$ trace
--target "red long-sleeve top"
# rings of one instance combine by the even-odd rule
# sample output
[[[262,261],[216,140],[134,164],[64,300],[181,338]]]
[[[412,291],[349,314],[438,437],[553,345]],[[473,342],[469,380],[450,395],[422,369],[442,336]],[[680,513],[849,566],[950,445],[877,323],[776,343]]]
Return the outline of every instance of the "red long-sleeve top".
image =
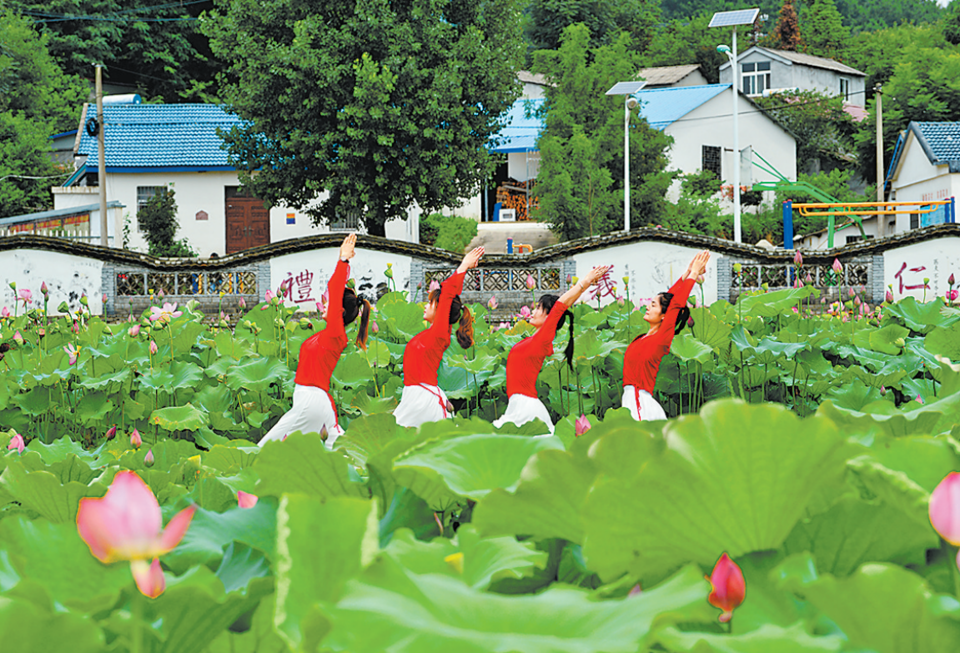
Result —
[[[651,335],[645,335],[633,341],[625,351],[624,362],[623,383],[625,387],[632,385],[637,389],[653,393],[657,375],[662,358],[668,353],[672,342],[679,309],[685,305],[696,280],[680,278],[669,290],[673,295],[658,331]]]
[[[558,300],[552,308],[544,323],[534,335],[522,340],[512,347],[509,353],[506,368],[507,397],[517,394],[537,398],[536,381],[546,357],[554,354],[553,343],[559,322],[568,307]]]
[[[325,328],[311,336],[301,345],[295,383],[299,385],[319,387],[329,393],[330,379],[341,355],[348,343],[344,326],[342,305],[345,286],[349,271],[349,264],[340,260],[327,285],[329,301]]]
[[[442,283],[440,297],[432,326],[413,337],[405,347],[403,360],[404,386],[414,386],[422,384],[438,386],[438,372],[444,353],[451,341],[449,315],[453,298],[461,294],[465,273],[456,273]]]

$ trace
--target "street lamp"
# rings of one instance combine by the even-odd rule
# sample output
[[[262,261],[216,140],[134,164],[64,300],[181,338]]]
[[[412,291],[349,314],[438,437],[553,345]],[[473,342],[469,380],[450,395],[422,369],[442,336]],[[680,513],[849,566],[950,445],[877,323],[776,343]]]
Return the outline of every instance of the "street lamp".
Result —
[[[631,96],[636,93],[646,85],[646,81],[632,81],[628,82],[619,82],[606,92],[606,95],[625,95],[624,106],[624,232],[630,232],[630,193],[629,170],[629,127],[630,111],[639,105],[638,101]]]
[[[733,112],[733,155],[734,163],[733,167],[734,231],[734,241],[738,243],[742,242],[741,227],[740,176],[740,158],[738,124],[739,80],[739,73],[737,61],[737,37],[736,26],[741,25],[750,25],[754,24],[759,13],[759,8],[714,13],[712,18],[709,27],[733,27],[732,34],[732,49],[726,45],[717,46],[717,51],[727,56],[730,61],[733,75],[732,82]]]

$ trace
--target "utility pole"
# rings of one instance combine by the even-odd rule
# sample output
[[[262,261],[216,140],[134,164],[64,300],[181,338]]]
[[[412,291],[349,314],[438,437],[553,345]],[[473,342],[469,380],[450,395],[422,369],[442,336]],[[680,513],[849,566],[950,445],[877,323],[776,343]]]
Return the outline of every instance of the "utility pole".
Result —
[[[881,203],[885,201],[885,178],[883,148],[882,113],[882,85],[877,84],[874,88],[876,96],[876,146],[877,202]],[[886,216],[878,212],[877,217],[877,224],[878,236],[882,238],[886,235]],[[877,210],[881,210],[880,205]]]
[[[96,64],[96,99],[97,121],[98,161],[99,210],[100,216],[101,246],[109,247],[108,234],[108,223],[106,189],[105,142],[104,129],[103,108],[102,65]]]

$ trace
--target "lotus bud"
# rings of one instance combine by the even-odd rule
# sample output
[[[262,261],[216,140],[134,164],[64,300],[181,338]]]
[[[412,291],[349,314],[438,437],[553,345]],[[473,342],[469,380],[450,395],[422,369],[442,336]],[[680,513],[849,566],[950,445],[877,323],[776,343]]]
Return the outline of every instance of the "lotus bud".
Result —
[[[886,396],[887,392],[885,386],[881,385],[880,390],[880,392],[881,396]]]
[[[495,296],[491,296],[491,297],[487,304],[488,308],[492,311],[497,309],[498,305],[498,302]]]
[[[238,302],[238,306],[241,310],[246,308],[246,304],[245,299],[241,297]]]
[[[894,303],[894,297],[891,291],[887,290],[885,294],[885,301],[890,304]]]
[[[948,283],[951,287],[956,284],[955,283],[955,277],[953,273],[952,272],[948,278]]]
[[[148,451],[144,459],[144,464],[148,467],[152,467],[155,463],[155,457],[153,453],[152,454],[152,448],[148,450]]]
[[[45,281],[43,281],[40,289],[42,294],[46,297],[49,293],[49,289]]]
[[[803,257],[801,252],[799,249],[795,251],[794,259],[794,264],[797,266],[802,266],[803,264]]]
[[[536,281],[532,275],[528,274],[526,281],[526,287],[531,290],[535,288],[536,286]]]
[[[841,274],[843,270],[843,266],[836,257],[832,265],[832,270],[837,274]]]
[[[715,607],[723,611],[719,618],[720,622],[725,623],[731,621],[733,614],[733,610],[743,602],[745,597],[745,583],[742,571],[737,564],[730,559],[725,551],[716,564],[709,579],[712,586],[712,591],[708,597],[708,602]]]
[[[8,308],[9,307],[4,306],[0,311],[0,317],[6,318],[10,317],[10,312]]]
[[[117,426],[113,425],[106,433],[105,435],[106,439],[110,439],[114,437],[116,434],[117,430]]]
[[[705,281],[705,276],[704,274],[700,274],[697,279],[696,283],[702,286]]]
[[[813,279],[811,273],[808,272],[805,278],[805,283],[807,284],[811,284],[813,283]]]
[[[22,434],[16,433],[11,439],[8,445],[7,449],[8,451],[17,450],[18,454],[22,454],[25,448],[24,440]]]
[[[135,428],[130,435],[130,441],[132,446],[139,449],[142,445],[142,438],[137,429]]]
[[[328,435],[328,430],[325,424],[324,424],[321,429],[320,434],[321,438],[324,442],[328,439],[329,433]]]
[[[451,413],[454,411],[454,407],[452,403],[449,399],[445,399],[445,403],[444,408],[445,406],[446,411]]]
[[[149,350],[150,354],[155,355],[158,351],[158,347],[154,340],[151,340],[149,346]]]
[[[163,289],[160,289],[158,293],[158,297],[162,299],[165,295],[165,293]]]
[[[586,433],[592,426],[589,420],[584,413],[580,417],[575,420],[575,436],[579,437]]]
[[[379,329],[378,325],[376,321],[373,321],[371,325],[371,329],[373,333],[378,333]]]
[[[238,498],[238,504],[240,508],[247,509],[253,508],[257,505],[258,499],[256,495],[248,493],[239,490],[237,494]]]
[[[566,277],[566,282],[568,286],[571,285],[572,280],[572,276],[571,274],[567,274]]]
[[[960,546],[960,473],[954,471],[949,473],[938,485],[930,495],[928,508],[929,518],[933,527],[941,537],[953,546]]]
[[[947,291],[946,296],[947,300],[952,302],[957,300],[960,295],[960,291],[956,289],[952,289]]]
[[[925,403],[924,402],[922,396],[919,394],[918,394],[915,399],[915,401],[921,404]]]
[[[13,340],[19,345],[23,345],[24,344],[24,340],[19,330],[16,330],[13,336]]]
[[[141,328],[139,324],[135,324],[134,326],[128,329],[128,335],[132,338],[133,338],[137,337],[139,333]]]

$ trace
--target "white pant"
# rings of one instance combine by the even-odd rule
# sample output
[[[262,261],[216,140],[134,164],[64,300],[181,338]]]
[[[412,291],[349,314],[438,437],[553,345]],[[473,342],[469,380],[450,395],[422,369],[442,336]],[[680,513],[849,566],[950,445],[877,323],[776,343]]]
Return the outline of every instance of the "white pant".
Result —
[[[624,386],[624,391],[622,397],[622,406],[629,409],[632,417],[638,421],[664,420],[668,418],[658,402],[646,390],[638,390],[632,385]]]
[[[439,387],[424,384],[413,386],[404,386],[399,404],[393,413],[398,425],[404,427],[418,427],[425,423],[438,421],[451,417],[451,412],[447,410],[446,405],[448,401],[447,397]]]
[[[539,399],[520,394],[514,394],[509,397],[506,412],[492,424],[498,428],[509,422],[519,426],[536,419],[543,421],[549,431],[550,436],[554,433],[554,425],[547,409]]]
[[[257,444],[262,447],[268,441],[284,440],[290,434],[296,431],[320,433],[326,427],[327,432],[326,447],[332,450],[335,440],[345,432],[338,425],[334,404],[327,392],[320,388],[312,386],[295,385],[293,396],[293,406]]]

